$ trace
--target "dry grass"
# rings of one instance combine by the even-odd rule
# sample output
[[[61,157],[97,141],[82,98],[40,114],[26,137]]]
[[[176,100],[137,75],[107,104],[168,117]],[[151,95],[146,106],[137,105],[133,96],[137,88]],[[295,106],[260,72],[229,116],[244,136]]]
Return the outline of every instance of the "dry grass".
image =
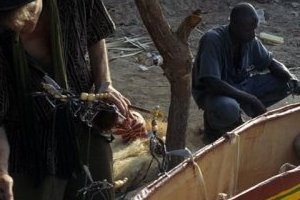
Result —
[[[151,161],[152,157],[149,151],[149,138],[143,139],[138,139],[129,143],[123,143],[121,138],[117,138],[112,145],[113,151],[114,175],[114,179],[117,180],[123,179],[126,177],[129,179],[122,189],[123,191],[128,187],[140,184],[144,180],[142,180],[146,173]],[[158,136],[164,139],[165,133],[166,133],[167,123],[165,122],[158,121]],[[151,168],[150,167],[149,173],[145,181],[149,181],[157,175],[158,171],[157,167],[154,162]],[[151,119],[146,119],[146,126],[149,133],[151,130]]]

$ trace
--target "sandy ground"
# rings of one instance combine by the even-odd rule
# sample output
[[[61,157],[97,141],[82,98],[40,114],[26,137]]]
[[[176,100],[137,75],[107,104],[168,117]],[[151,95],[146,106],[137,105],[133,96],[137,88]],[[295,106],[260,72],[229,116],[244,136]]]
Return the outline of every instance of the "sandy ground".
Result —
[[[120,45],[123,49],[122,50],[111,47],[109,49],[110,64],[114,86],[131,100],[132,104],[149,109],[159,105],[161,110],[167,114],[170,100],[169,84],[167,80],[163,75],[163,72],[159,66],[152,66],[145,71],[140,68],[140,65],[148,64],[145,60],[148,52],[155,52],[155,48],[150,44],[151,40],[141,21],[133,0],[104,0],[111,15],[117,26],[117,31],[113,37],[108,40],[109,45],[116,41],[120,41]],[[275,46],[265,45],[273,53],[276,59],[285,63],[287,67],[292,69],[300,79],[300,60],[300,1],[298,0],[262,0],[258,1],[248,1],[254,5],[256,9],[264,9],[266,23],[259,24],[258,32],[267,32],[284,38],[284,44]],[[194,55],[197,50],[197,46],[202,34],[209,29],[216,26],[228,23],[228,16],[233,5],[243,1],[233,0],[160,0],[166,16],[169,21],[171,27],[175,29],[185,16],[189,15],[194,9],[201,8],[203,20],[192,33],[189,40],[191,49]],[[189,123],[187,133],[187,147],[193,151],[195,151],[203,146],[199,130],[203,126],[202,115],[202,111],[197,108],[193,100],[192,101],[190,111]],[[140,43],[148,43],[147,47],[138,49],[128,43],[124,43],[124,37],[132,38],[147,37],[139,39]],[[276,108],[289,103],[300,101],[299,97],[289,97],[268,109]],[[139,54],[122,58],[116,58],[116,57],[134,53],[141,50]]]

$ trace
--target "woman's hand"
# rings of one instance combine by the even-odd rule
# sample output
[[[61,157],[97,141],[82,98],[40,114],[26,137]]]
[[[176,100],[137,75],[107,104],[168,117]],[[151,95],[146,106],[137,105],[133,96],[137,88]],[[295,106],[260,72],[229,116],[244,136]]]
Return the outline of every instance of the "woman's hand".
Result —
[[[118,91],[109,83],[104,83],[98,91],[100,93],[105,93],[107,94],[104,100],[104,101],[109,102],[115,104],[123,116],[126,117],[129,113],[128,105],[130,105],[131,104],[129,100],[125,97]]]
[[[1,197],[0,198],[4,197],[4,200],[13,200],[13,191],[12,189],[13,185],[13,181],[12,177],[8,174],[8,166],[9,150],[9,146],[8,141],[6,136],[5,131],[3,127],[0,127],[0,193]]]
[[[12,200],[14,199],[13,194],[13,180],[11,176],[6,172],[0,172],[0,192],[2,193],[1,195],[3,195],[4,199],[5,200]],[[1,196],[0,197],[1,199]]]

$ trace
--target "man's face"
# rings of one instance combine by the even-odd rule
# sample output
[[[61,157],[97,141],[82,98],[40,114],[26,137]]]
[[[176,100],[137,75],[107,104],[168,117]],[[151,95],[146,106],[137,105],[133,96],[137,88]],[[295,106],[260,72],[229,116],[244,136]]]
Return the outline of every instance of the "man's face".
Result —
[[[243,17],[243,19],[241,19],[235,24],[232,27],[233,32],[235,37],[242,42],[248,42],[254,39],[255,37],[255,29],[257,28],[258,22],[255,18],[251,17]]]
[[[10,19],[6,20],[5,25],[10,29],[16,32],[25,33],[30,33],[34,31],[39,19],[42,9],[42,0],[36,0],[32,2],[31,2],[15,11],[9,18]]]

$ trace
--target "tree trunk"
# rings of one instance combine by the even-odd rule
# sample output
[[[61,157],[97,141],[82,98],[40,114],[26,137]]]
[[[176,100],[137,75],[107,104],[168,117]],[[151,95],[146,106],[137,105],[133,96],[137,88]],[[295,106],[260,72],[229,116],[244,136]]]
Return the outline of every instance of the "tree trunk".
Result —
[[[166,140],[167,151],[181,149],[185,148],[186,133],[191,94],[191,80],[192,56],[188,44],[188,38],[193,28],[201,21],[200,12],[199,10],[195,11],[192,15],[187,17],[181,24],[176,32],[173,33],[162,11],[159,0],[135,0],[137,6],[142,19],[153,41],[164,60],[162,67],[167,78],[171,85],[171,100],[168,118],[168,124]],[[179,158],[173,156],[169,165],[169,169],[178,164],[184,158]]]
[[[171,84],[171,99],[168,118],[168,123],[166,139],[166,145],[168,151],[179,149],[184,149],[185,147],[186,136],[186,132],[188,121],[188,113],[190,104],[191,88],[191,77],[189,74],[185,79],[181,79],[176,81]],[[169,168],[175,167],[178,163],[182,161],[183,157],[172,156]]]

